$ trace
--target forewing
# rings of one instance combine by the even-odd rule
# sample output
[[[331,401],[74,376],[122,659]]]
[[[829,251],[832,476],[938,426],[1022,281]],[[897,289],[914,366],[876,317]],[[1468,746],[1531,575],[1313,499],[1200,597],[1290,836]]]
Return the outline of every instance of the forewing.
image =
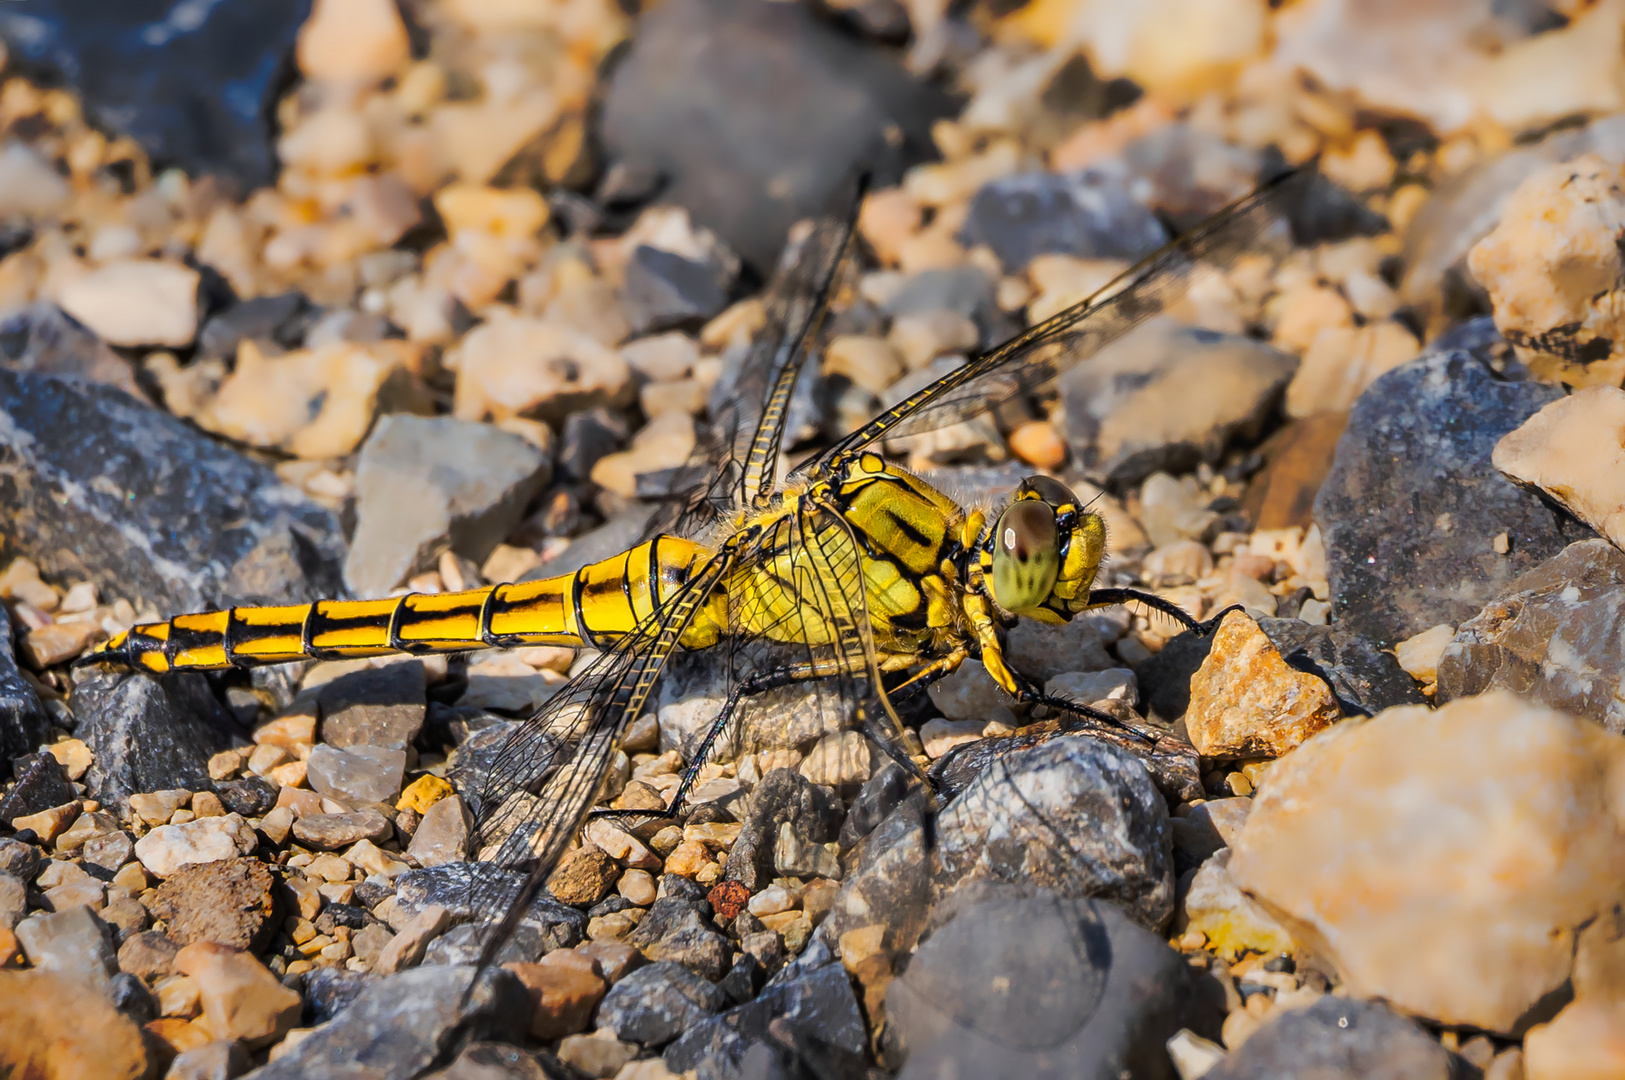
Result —
[[[1039,389],[1063,371],[1090,356],[1144,322],[1165,311],[1183,296],[1197,268],[1203,263],[1223,267],[1284,232],[1288,209],[1300,193],[1304,174],[1288,174],[1237,203],[1140,261],[1091,297],[1059,313],[923,388],[836,444],[800,470],[813,475],[840,456],[857,450],[880,438],[916,434],[964,420]]]

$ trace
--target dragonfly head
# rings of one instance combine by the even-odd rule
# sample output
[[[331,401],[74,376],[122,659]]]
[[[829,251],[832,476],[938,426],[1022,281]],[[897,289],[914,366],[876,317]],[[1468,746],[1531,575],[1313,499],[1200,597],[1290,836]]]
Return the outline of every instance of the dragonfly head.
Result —
[[[1023,480],[1012,501],[997,520],[983,548],[984,579],[990,583],[993,597],[1001,607],[1015,614],[1051,624],[1062,624],[1087,605],[1089,589],[1105,553],[1105,527],[1101,516],[1085,509],[1070,490],[1052,478],[1035,475]]]

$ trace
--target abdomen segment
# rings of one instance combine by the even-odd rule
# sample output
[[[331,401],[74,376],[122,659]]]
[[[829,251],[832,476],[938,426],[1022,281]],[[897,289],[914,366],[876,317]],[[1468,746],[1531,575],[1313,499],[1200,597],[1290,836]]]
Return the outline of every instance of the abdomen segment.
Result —
[[[352,601],[327,600],[298,605],[238,608],[179,616],[164,622],[137,625],[83,661],[117,663],[155,673],[179,670],[213,670],[307,659],[337,659],[382,655],[394,652],[429,653],[541,645],[605,647],[627,633],[673,594],[711,554],[708,548],[674,537],[662,536],[623,553],[568,574],[541,580],[445,594],[412,594],[388,599]],[[685,643],[715,637],[704,607]]]

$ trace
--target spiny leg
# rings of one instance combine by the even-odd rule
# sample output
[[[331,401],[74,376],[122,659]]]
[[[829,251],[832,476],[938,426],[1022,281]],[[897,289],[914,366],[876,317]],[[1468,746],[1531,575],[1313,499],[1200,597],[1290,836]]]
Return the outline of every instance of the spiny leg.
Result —
[[[1204,621],[1198,621],[1177,604],[1153,593],[1127,588],[1091,589],[1089,593],[1090,608],[1139,603],[1173,619],[1186,629],[1204,637],[1210,636],[1229,613],[1243,610],[1242,605],[1231,605]]]

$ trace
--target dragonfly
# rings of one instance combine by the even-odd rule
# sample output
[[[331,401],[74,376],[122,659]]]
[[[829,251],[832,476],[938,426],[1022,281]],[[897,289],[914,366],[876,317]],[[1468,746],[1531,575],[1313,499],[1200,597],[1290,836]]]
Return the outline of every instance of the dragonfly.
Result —
[[[923,782],[896,705],[975,658],[1015,702],[1052,709],[1105,730],[1119,719],[1046,691],[1007,660],[1005,634],[1022,618],[1058,626],[1091,609],[1135,602],[1208,634],[1224,613],[1202,624],[1162,596],[1127,588],[1093,587],[1107,552],[1105,522],[1063,483],[1043,474],[1025,478],[1002,507],[964,506],[882,453],[887,439],[931,431],[1038,393],[1059,374],[1179,302],[1202,267],[1220,268],[1281,240],[1299,185],[1287,173],[1147,256],[1091,296],[955,368],[779,476],[793,392],[814,346],[841,269],[853,252],[858,193],[841,212],[821,216],[781,264],[765,295],[766,317],[729,396],[689,463],[701,479],[645,542],[565,575],[454,592],[202,612],[135,626],[84,659],[156,674],[285,662],[546,645],[586,649],[593,658],[503,742],[475,800],[478,859],[516,871],[502,897],[482,897],[477,910],[506,912],[487,942],[484,961],[512,934],[596,805],[623,734],[648,706],[670,658],[679,651],[714,651],[726,672],[725,696],[663,813],[677,815],[717,741],[745,713],[783,688],[809,687],[841,730],[857,730]]]

